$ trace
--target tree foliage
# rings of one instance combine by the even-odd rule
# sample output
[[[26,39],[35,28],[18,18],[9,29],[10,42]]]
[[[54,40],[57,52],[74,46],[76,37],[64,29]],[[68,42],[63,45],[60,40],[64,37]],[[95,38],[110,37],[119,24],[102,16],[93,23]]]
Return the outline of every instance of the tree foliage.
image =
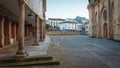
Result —
[[[46,29],[48,30],[51,26],[48,24],[46,24]]]

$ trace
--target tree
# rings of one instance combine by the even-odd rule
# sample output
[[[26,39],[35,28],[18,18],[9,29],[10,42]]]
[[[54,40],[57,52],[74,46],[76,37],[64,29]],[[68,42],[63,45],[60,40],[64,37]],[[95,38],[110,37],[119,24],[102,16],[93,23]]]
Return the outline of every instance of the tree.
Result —
[[[46,30],[48,30],[51,26],[48,24],[46,24]]]

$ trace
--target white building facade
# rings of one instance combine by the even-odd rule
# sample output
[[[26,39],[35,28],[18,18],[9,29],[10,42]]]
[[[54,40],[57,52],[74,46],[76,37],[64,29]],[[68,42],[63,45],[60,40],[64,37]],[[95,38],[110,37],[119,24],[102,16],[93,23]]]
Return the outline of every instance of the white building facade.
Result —
[[[66,21],[64,22],[59,24],[59,26],[60,30],[71,31],[81,31],[82,29],[82,24],[74,22]]]
[[[49,24],[52,28],[57,27],[58,27],[60,23],[64,22],[64,19],[56,18],[49,18],[47,22],[47,24]]]
[[[64,19],[58,18],[49,18],[46,22],[47,25],[48,23],[51,27],[50,30],[56,30],[56,28],[60,28],[58,30],[64,31],[62,30],[69,31],[77,31],[82,32],[82,31],[84,24],[83,23],[79,23],[74,19],[68,18]],[[84,23],[86,21],[85,19]]]

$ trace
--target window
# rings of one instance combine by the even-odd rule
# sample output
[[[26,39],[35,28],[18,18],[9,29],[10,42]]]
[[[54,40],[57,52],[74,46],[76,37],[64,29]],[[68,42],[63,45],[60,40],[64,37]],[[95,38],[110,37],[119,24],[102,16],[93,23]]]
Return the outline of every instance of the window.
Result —
[[[103,13],[103,20],[106,21],[107,21],[107,10],[104,10]]]

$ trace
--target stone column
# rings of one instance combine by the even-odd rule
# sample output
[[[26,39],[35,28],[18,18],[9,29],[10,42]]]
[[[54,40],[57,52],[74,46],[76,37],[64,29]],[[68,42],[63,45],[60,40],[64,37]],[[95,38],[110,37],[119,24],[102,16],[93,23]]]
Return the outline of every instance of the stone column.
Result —
[[[5,19],[4,18],[0,18],[0,48],[3,47],[4,47],[4,23]]]
[[[43,22],[44,21],[40,20],[40,40],[38,41],[43,41]]]
[[[19,9],[20,9],[19,13],[20,11],[19,17],[20,15],[19,20],[19,26],[18,30],[19,28],[18,32],[19,30],[18,37],[18,50],[15,57],[22,58],[26,57],[27,55],[26,51],[24,49],[24,34],[25,20],[25,4],[23,0],[18,0],[19,4]]]
[[[28,29],[29,29],[27,24],[26,28],[27,26],[27,38],[29,38],[29,33]]]
[[[8,29],[9,27],[9,33],[8,31],[9,35],[9,44],[11,45],[12,44],[11,41],[11,29],[12,21],[10,20],[8,24],[9,25]]]
[[[98,27],[99,31],[98,34],[98,38],[102,38],[101,27],[101,16],[100,7],[100,3],[98,3]]]
[[[45,33],[45,22],[44,19],[42,23],[43,23],[42,27],[43,25],[43,39],[44,41]]]
[[[44,15],[43,26],[43,39],[45,39],[46,31],[46,16],[44,11]]]
[[[46,28],[45,21],[44,19],[43,26],[43,39],[45,39],[46,32]]]
[[[113,20],[115,21],[113,21],[114,29],[113,27],[114,31],[114,40],[119,41],[120,41],[120,0],[115,0],[114,3],[114,16]]]
[[[41,25],[42,27],[41,26],[42,30],[41,28],[42,32],[41,40],[44,41],[44,21],[43,19],[41,23],[43,24]]]
[[[114,15],[112,11],[114,11],[114,8],[111,3],[110,0],[107,0],[107,9],[108,7],[107,12],[107,21],[108,25],[107,23],[108,27],[108,39],[113,39],[114,30],[113,27],[113,15]]]
[[[38,22],[39,18],[37,14],[35,17],[35,40],[33,45],[36,45],[34,46],[39,45],[39,20]]]
[[[14,43],[16,43],[17,42],[16,37],[16,22],[14,25]]]

